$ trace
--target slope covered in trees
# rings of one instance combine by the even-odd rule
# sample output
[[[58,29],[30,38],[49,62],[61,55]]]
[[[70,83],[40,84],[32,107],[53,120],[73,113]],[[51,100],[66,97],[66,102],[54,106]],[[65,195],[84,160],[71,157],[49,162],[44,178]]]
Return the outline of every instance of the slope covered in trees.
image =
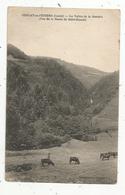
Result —
[[[28,57],[26,61],[22,61],[22,54],[27,55],[17,49],[16,59],[15,54],[16,48],[11,46],[11,52],[9,46],[9,51],[8,56],[10,56],[10,52],[12,57],[8,59],[7,80],[7,149],[19,149],[23,146],[31,147],[44,147],[59,143],[64,142],[67,137],[76,131],[81,131],[79,115],[81,115],[88,104],[88,93],[86,88],[81,84],[79,80],[73,77],[71,73],[58,63],[56,60],[52,59],[36,57]]]
[[[88,89],[84,86],[85,85],[70,72],[64,64],[60,63],[60,60],[46,57],[34,57],[28,56],[23,52],[11,45],[8,45],[7,79],[7,111],[6,134],[6,148],[9,150],[15,150],[52,147],[65,142],[74,136],[78,137],[87,132],[91,127],[91,131],[95,130],[98,126],[95,121],[94,129],[90,126],[91,120],[100,121],[100,117],[105,123],[105,117],[110,118],[112,108],[114,108],[117,116],[118,103],[117,101],[118,93],[118,77],[119,73],[115,72],[111,74],[108,74],[100,79],[95,85]],[[117,127],[117,121],[116,123],[116,129]]]
[[[94,68],[81,65],[77,65],[63,61],[58,59],[58,62],[69,70],[73,75],[73,76],[79,80],[80,80],[80,81],[85,87],[89,89],[90,88],[95,84],[101,79],[105,76],[109,74],[107,73]]]
[[[96,115],[101,112],[110,101],[117,95],[118,97],[119,80],[119,71],[116,71],[106,76],[101,79],[89,90],[90,98],[92,101],[92,102],[89,107],[86,111],[87,114],[87,112],[93,114],[91,115]]]

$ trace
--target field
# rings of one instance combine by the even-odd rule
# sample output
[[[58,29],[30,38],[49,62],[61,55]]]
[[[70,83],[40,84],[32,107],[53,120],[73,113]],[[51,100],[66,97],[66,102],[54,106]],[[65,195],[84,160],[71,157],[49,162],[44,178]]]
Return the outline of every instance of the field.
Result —
[[[106,160],[102,161],[99,157],[101,152],[117,151],[117,131],[112,131],[109,135],[105,133],[98,134],[98,141],[85,142],[73,139],[64,144],[60,147],[55,147],[47,149],[18,151],[6,151],[6,180],[9,181],[37,182],[41,182],[64,183],[102,183],[107,184],[105,183],[113,184],[117,182],[117,159],[113,158]],[[20,172],[14,171],[13,167],[18,165],[29,163],[33,164],[32,165],[32,169],[28,171],[22,171]],[[47,158],[48,153],[50,153],[50,157],[55,164],[55,166],[48,166],[42,167],[40,162],[42,158]],[[80,165],[74,164],[69,165],[69,160],[70,156],[74,156],[78,157],[80,161]]]

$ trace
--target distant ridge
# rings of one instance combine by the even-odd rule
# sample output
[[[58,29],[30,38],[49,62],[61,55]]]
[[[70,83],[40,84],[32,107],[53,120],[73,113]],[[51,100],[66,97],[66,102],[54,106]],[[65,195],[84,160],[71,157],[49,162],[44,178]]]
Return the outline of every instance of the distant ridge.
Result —
[[[108,74],[109,73],[104,72],[94,68],[86,66],[78,65],[76,65],[72,63],[67,62],[58,58],[47,57],[43,56],[38,56],[37,55],[37,59],[42,60],[50,60],[55,61],[62,66],[64,66],[67,70],[71,72],[71,74],[83,84],[86,88],[90,88],[104,76]],[[11,44],[8,44],[7,55],[8,55],[8,59],[12,59],[12,57],[16,59],[25,60],[29,58],[31,59],[35,59],[36,57],[32,56],[28,56],[23,52],[22,51]]]
[[[90,67],[82,65],[76,65],[72,63],[68,63],[68,62],[62,60],[58,60],[59,63],[67,68],[76,78],[80,80],[80,82],[84,84],[87,88],[90,88],[104,76],[108,75],[108,73],[101,71],[95,68]]]
[[[7,47],[7,56],[10,57],[8,56],[18,59],[23,59],[24,60],[28,58],[28,56],[23,52],[19,49],[11,44],[8,44]]]

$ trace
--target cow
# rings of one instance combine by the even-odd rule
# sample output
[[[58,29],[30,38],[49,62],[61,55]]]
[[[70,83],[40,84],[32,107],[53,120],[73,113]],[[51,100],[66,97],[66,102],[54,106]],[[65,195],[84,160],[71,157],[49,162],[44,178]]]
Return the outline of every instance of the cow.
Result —
[[[103,160],[109,160],[110,156],[110,153],[101,153],[100,155],[100,159]]]
[[[46,159],[41,159],[41,162],[42,166],[49,165],[55,166],[54,162],[48,158],[44,158]]]
[[[72,164],[70,163],[75,162],[75,164],[80,164],[80,162],[78,158],[76,157],[70,157],[69,164]]]

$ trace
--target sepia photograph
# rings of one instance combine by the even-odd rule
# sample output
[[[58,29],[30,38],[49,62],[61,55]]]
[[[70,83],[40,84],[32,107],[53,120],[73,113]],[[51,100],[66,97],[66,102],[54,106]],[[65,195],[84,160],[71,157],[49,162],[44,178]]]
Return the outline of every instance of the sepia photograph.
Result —
[[[120,33],[120,10],[116,9],[94,9],[72,8],[8,7],[7,16],[7,79],[6,102],[6,138],[5,177],[6,181],[17,182],[65,183],[90,184],[117,184],[118,139],[119,73]]]

